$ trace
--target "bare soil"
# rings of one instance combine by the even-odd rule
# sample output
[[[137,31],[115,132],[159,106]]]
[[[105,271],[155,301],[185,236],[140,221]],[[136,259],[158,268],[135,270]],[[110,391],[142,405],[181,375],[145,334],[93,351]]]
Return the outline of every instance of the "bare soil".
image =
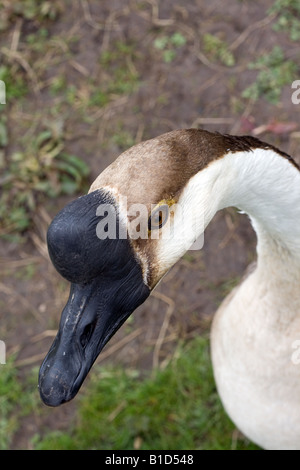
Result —
[[[127,66],[134,68],[139,78],[139,86],[132,94],[122,96],[93,116],[91,123],[70,112],[66,123],[67,147],[70,152],[82,157],[91,167],[90,183],[124,149],[112,137],[118,128],[124,129],[137,142],[177,128],[202,127],[214,131],[243,134],[275,120],[282,122],[300,122],[300,106],[292,104],[290,87],[284,88],[279,105],[274,106],[262,98],[254,102],[241,99],[241,92],[255,80],[256,73],[248,68],[248,64],[277,45],[281,46],[287,57],[295,57],[300,45],[290,41],[287,34],[273,31],[271,21],[263,23],[273,2],[260,0],[252,1],[180,0],[150,1],[109,0],[95,1],[80,0],[66,3],[58,19],[48,26],[50,37],[71,34],[79,38],[74,44],[71,57],[66,56],[65,62],[53,65],[47,70],[45,80],[62,73],[68,83],[76,84],[84,93],[84,82],[104,73],[98,60],[103,50],[111,50],[116,41],[135,44],[136,58]],[[233,208],[217,214],[205,233],[204,248],[200,251],[190,252],[174,266],[149,299],[137,310],[106,347],[98,361],[116,363],[146,371],[168,361],[174,352],[179,341],[191,338],[208,328],[214,312],[224,297],[240,279],[249,263],[255,259],[255,235],[246,216],[238,214]],[[72,198],[63,197],[58,200],[51,200],[37,211],[34,227],[22,245],[0,240],[0,301],[1,313],[0,338],[6,342],[8,355],[15,354],[21,377],[25,382],[35,366],[35,374],[54,337],[63,307],[67,299],[69,286],[55,271],[48,258],[45,236],[48,225],[54,215]],[[12,449],[31,449],[31,438],[50,429],[55,430],[67,428],[75,413],[78,400],[57,409],[48,409],[40,402],[36,415],[23,418],[12,444]],[[206,33],[215,34],[233,48],[236,65],[229,67],[203,54],[201,38]],[[300,161],[299,128],[293,132],[260,134],[260,137],[291,153]],[[165,35],[169,36],[179,31],[186,39],[186,44],[176,50],[176,55],[170,64],[165,61],[160,50],[152,46],[156,37]],[[20,109],[20,114],[34,114],[36,110],[51,107],[53,98],[45,86],[37,98],[34,94],[26,109]],[[17,146],[19,129],[10,129],[11,150]],[[28,22],[23,25],[22,34],[34,27]],[[14,29],[14,24],[5,39],[9,45]]]

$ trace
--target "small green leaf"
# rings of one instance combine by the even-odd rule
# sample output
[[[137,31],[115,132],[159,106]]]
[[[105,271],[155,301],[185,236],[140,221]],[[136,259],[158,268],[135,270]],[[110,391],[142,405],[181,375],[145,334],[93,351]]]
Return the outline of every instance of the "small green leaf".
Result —
[[[178,33],[175,33],[171,36],[170,41],[175,47],[180,47],[185,45],[186,43],[186,39],[181,33],[177,32]]]
[[[173,50],[166,50],[165,52],[164,50],[163,56],[164,60],[166,63],[170,63],[174,60],[176,56],[176,52]]]
[[[156,38],[154,42],[154,46],[156,49],[163,50],[165,49],[168,43],[168,37],[166,36],[162,36],[164,37]]]
[[[7,131],[6,120],[2,119],[0,121],[0,147],[6,147],[8,143],[8,136]]]
[[[70,195],[74,194],[78,188],[77,189],[77,184],[76,182],[71,180],[72,179],[63,178],[63,179],[61,182],[61,189],[62,193]]]

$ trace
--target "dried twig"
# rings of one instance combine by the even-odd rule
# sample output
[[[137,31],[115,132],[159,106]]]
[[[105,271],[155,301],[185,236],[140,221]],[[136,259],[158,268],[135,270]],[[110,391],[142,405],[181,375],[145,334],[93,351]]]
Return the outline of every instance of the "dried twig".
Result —
[[[103,352],[101,354],[98,360],[98,361],[102,361],[110,356],[141,334],[144,330],[144,328],[138,328],[131,333]]]
[[[23,305],[34,317],[38,322],[41,322],[41,316],[39,312],[27,299],[27,298],[20,294],[14,289],[12,289],[4,284],[0,282],[0,291],[14,299],[15,298],[17,298]]]
[[[15,364],[16,367],[21,367],[31,365],[35,363],[39,362],[44,359],[47,353],[45,351],[44,353],[40,353],[29,357],[27,358],[21,359],[16,361]]]
[[[271,22],[273,21],[273,19],[277,16],[277,12],[269,15],[261,20],[251,24],[234,40],[229,47],[229,51],[233,51],[239,47],[248,37],[251,33],[257,29],[263,28]]]
[[[192,124],[192,127],[196,127],[198,125],[209,125],[207,124],[216,125],[227,124],[231,124],[235,121],[234,120],[233,118],[212,118],[208,117],[206,118],[202,118],[198,117]]]
[[[237,222],[234,223],[229,213],[225,213],[225,220],[228,230],[228,231],[225,236],[219,244],[217,248],[221,250],[224,249],[231,239],[235,239],[241,246],[241,239],[236,232]]]
[[[108,421],[111,422],[115,419],[118,414],[126,407],[127,403],[124,399],[123,401],[121,401],[115,409],[111,412],[107,418]]]
[[[74,60],[72,60],[69,62],[72,67],[84,76],[87,77],[90,75],[88,69],[81,64]]]
[[[38,82],[37,77],[33,69],[20,53],[17,51],[12,50],[5,47],[1,47],[1,53],[8,57],[10,60],[14,60],[18,62],[23,68],[27,73],[33,84],[33,88],[35,93],[39,95],[40,93],[40,87]]]
[[[45,242],[35,233],[34,232],[30,232],[29,235],[34,244],[41,255],[48,261],[49,261],[49,256],[47,246]]]
[[[84,15],[85,20],[87,24],[88,24],[95,29],[99,30],[103,30],[104,28],[104,24],[98,23],[94,21],[90,12],[89,5],[87,0],[81,0],[81,4],[83,9]]]
[[[20,37],[22,27],[23,23],[23,19],[22,18],[18,18],[16,22],[16,24],[12,37],[11,45],[10,49],[12,52],[16,52],[18,48]]]
[[[170,320],[175,308],[175,304],[173,300],[169,297],[165,295],[158,291],[154,291],[152,295],[162,301],[168,304],[164,320],[154,349],[153,358],[153,369],[157,368],[159,364],[159,356],[166,334],[169,324]]]
[[[3,258],[0,258],[0,265],[1,269],[2,267],[6,269],[13,269],[25,266],[27,266],[34,263],[40,263],[42,259],[41,257],[30,257],[26,258],[17,260],[11,260]]]
[[[160,19],[159,16],[159,9],[158,2],[155,0],[147,0],[147,4],[148,3],[151,5],[152,9],[152,23],[156,26],[169,26],[174,24],[176,20],[172,19]]]
[[[57,333],[57,330],[46,330],[36,335],[31,338],[30,342],[34,343],[42,340],[49,337],[55,337]]]

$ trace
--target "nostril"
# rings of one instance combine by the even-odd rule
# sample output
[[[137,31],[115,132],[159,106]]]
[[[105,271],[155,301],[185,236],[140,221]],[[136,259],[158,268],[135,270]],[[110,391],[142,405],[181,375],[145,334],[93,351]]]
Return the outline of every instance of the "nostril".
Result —
[[[96,322],[94,322],[85,326],[85,327],[81,336],[80,337],[80,341],[82,348],[85,348],[89,341],[95,328]]]

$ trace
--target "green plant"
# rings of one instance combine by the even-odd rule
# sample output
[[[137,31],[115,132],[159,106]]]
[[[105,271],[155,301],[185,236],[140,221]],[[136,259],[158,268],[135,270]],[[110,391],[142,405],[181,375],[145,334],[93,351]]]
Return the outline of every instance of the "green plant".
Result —
[[[17,378],[17,371],[13,364],[12,360],[10,360],[4,365],[0,365],[0,450],[4,450],[8,448],[9,444],[14,432],[17,428],[16,408],[20,400],[21,390],[20,384]]]
[[[102,53],[100,59],[100,64],[104,73],[104,79],[100,86],[96,84],[93,84],[94,88],[90,102],[90,104],[104,105],[108,103],[113,95],[130,95],[136,90],[139,84],[139,75],[134,65],[134,61],[136,57],[136,45],[129,43],[123,43],[120,41],[116,41],[113,45],[112,49]]]
[[[0,181],[2,192],[0,198],[0,217],[2,224],[1,235],[10,235],[14,232],[21,232],[30,226],[34,212],[38,204],[44,202],[46,198],[53,198],[63,194],[72,194],[81,189],[89,170],[83,160],[66,152],[62,135],[56,135],[54,131],[47,129],[39,133],[33,142],[28,142],[24,149],[7,156],[7,163],[3,159],[1,168],[3,176]]]
[[[8,142],[7,123],[7,118],[5,115],[1,115],[3,116],[0,116],[0,149],[4,148],[7,146]],[[1,149],[0,151],[0,156],[1,154]],[[1,161],[0,164],[1,166]]]
[[[27,94],[28,90],[28,85],[27,85],[24,73],[16,63],[10,65],[6,64],[0,66],[0,80],[4,81],[6,88],[7,101],[9,102],[12,99],[19,99],[23,97]]]
[[[122,151],[128,148],[133,146],[135,144],[135,140],[131,134],[129,132],[122,128],[121,124],[120,126],[118,126],[116,130],[112,136],[112,140],[120,149]]]
[[[203,46],[205,53],[207,53],[212,60],[218,60],[225,65],[230,67],[235,65],[235,60],[234,56],[230,50],[227,43],[216,36],[209,33],[205,33],[203,37]]]
[[[175,59],[177,55],[178,49],[186,44],[186,39],[181,33],[177,32],[169,36],[161,36],[156,38],[153,43],[155,48],[162,51],[162,55],[164,62],[169,63]]]
[[[242,436],[237,434],[234,426],[224,412],[215,388],[209,353],[209,346],[207,338],[197,338],[184,347],[180,348],[174,358],[164,370],[157,370],[153,376],[142,379],[136,371],[106,368],[94,370],[79,405],[79,412],[75,425],[66,432],[57,432],[48,434],[42,439],[36,436],[35,445],[37,449],[118,449],[131,450],[136,448],[148,450],[213,449],[256,449],[254,445],[250,443]]]
[[[289,36],[292,41],[298,41],[300,38],[300,4],[298,0],[276,0],[273,5],[269,10],[269,13],[277,13],[278,15],[277,22],[273,26],[274,31],[284,31],[289,33]]]
[[[241,97],[257,100],[259,97],[264,96],[271,104],[277,104],[280,98],[283,86],[287,85],[292,83],[297,72],[298,67],[296,63],[291,60],[286,60],[283,51],[279,46],[275,46],[269,54],[259,57],[256,61],[249,64],[249,69],[257,70],[258,74],[255,82],[244,90]]]
[[[7,29],[12,21],[17,17],[22,17],[27,20],[31,20],[40,21],[46,19],[55,20],[61,11],[61,3],[57,0],[52,1],[30,0],[15,0],[12,2],[0,1],[0,31],[3,31]]]
[[[51,83],[50,88],[50,93],[54,96],[60,92],[66,89],[66,81],[64,76],[59,76],[61,75],[54,77]]]

